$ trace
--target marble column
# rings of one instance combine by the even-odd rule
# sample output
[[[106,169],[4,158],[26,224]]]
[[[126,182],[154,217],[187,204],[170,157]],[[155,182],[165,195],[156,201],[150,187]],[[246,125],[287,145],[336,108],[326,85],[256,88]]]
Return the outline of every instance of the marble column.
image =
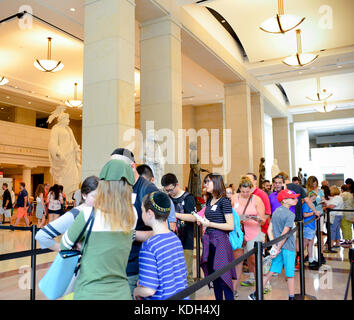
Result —
[[[31,195],[32,197],[32,184],[31,169],[30,167],[24,166],[22,169],[22,182],[26,183],[25,184],[25,187],[30,197]]]
[[[231,129],[231,144],[226,148],[225,152],[231,153],[231,165],[229,171],[226,176],[227,184],[234,183],[238,185],[241,175],[254,171],[253,164],[253,152],[252,129],[251,106],[251,99],[250,88],[246,82],[240,80],[240,82],[225,85],[225,129]],[[226,158],[226,153],[223,157]]]
[[[290,138],[288,118],[287,117],[283,118],[272,118],[273,138],[274,154],[274,158],[278,160],[278,166],[281,171],[285,171],[289,176],[291,181],[291,172],[290,155],[291,157],[290,148]]]
[[[145,22],[140,25],[141,36],[140,41],[141,69],[141,78],[140,88],[141,92],[140,119],[140,127],[145,140],[146,138],[147,130],[154,129],[158,134],[159,141],[163,154],[166,159],[166,163],[164,169],[164,173],[170,172],[175,174],[182,188],[187,181],[183,181],[183,163],[179,163],[178,158],[178,130],[182,128],[182,85],[181,50],[181,29],[179,24],[169,16]]]
[[[265,156],[264,139],[264,110],[263,97],[258,93],[251,93],[251,108],[252,130],[253,154],[253,171],[257,176],[259,180],[259,171],[260,159]]]
[[[105,163],[109,160],[111,152],[118,147],[126,147],[131,141],[124,140],[124,134],[135,129],[134,116],[134,70],[135,30],[135,4],[133,0],[113,0],[97,1],[85,0],[84,49],[83,105],[82,136],[82,180],[91,175],[98,175]]]

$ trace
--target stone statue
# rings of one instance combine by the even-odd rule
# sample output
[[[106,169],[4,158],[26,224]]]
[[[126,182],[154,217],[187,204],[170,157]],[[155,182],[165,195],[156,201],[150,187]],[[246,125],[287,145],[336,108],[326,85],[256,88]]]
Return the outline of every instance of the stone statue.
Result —
[[[63,111],[67,108],[64,106],[58,106],[55,110],[49,117],[47,122],[50,123],[57,117],[57,124],[52,127],[50,137],[49,145],[48,146],[49,156],[51,167],[50,172],[56,184],[63,185],[64,191],[68,199],[72,198],[73,193],[77,190],[81,180],[81,151],[79,146],[77,143],[71,128],[69,126],[70,119],[69,118],[69,114]]]
[[[155,185],[160,189],[162,188],[161,183],[161,179],[164,174],[164,167],[166,160],[162,153],[161,148],[159,144],[155,139],[154,135],[148,132],[145,144],[145,148],[144,153],[142,158],[143,162],[151,168],[153,172]]]
[[[298,179],[299,177],[300,184],[303,184],[304,179],[302,173],[302,168],[299,168],[298,175]]]
[[[277,159],[274,159],[273,164],[271,170],[271,174],[273,179],[279,172],[281,172],[281,171],[278,166],[278,162]]]
[[[264,165],[265,159],[263,156],[260,160],[259,169],[259,188],[263,187],[262,186],[262,184],[265,179],[265,167]]]
[[[193,194],[195,198],[197,197],[201,197],[202,191],[201,172],[209,172],[209,171],[200,167],[200,161],[198,157],[197,156],[197,143],[195,142],[191,142],[189,146],[190,152],[190,171],[188,185],[188,189],[189,193]]]

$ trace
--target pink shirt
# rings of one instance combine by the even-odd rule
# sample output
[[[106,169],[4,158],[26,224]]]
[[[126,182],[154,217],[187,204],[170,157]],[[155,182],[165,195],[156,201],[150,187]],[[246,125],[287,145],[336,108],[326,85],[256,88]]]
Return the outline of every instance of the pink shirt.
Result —
[[[262,190],[257,187],[254,191],[253,194],[261,198],[265,208],[265,214],[267,215],[271,215],[271,207],[268,195]],[[265,224],[261,226],[261,231],[265,234],[267,234],[268,226],[269,228],[269,221],[267,220]]]
[[[245,241],[249,241],[257,237],[261,230],[261,226],[260,225],[257,221],[251,220],[247,220],[243,222],[245,234]],[[244,214],[246,215],[250,215],[257,216],[256,199],[257,196],[253,195],[246,210]],[[244,208],[248,200],[244,199],[243,198],[242,205],[239,201],[239,194],[236,194],[235,198],[234,199],[234,208],[236,212],[237,212],[239,216],[243,214]]]

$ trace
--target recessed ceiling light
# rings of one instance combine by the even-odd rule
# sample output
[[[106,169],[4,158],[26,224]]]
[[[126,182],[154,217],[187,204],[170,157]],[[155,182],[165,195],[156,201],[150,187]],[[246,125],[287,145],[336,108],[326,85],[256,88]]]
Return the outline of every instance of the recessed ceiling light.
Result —
[[[31,101],[29,101],[28,104],[31,104]]]
[[[223,20],[222,19],[221,23],[225,23],[227,21]]]
[[[4,110],[4,107],[1,107],[1,110]]]
[[[10,96],[6,96],[7,99],[10,99]]]
[[[299,70],[299,74],[302,74],[301,70],[300,72]]]
[[[18,87],[19,86],[15,86],[13,87],[17,89]]]
[[[74,8],[70,8],[70,11],[74,12],[76,9]]]
[[[340,65],[338,65],[337,68],[342,68],[342,66]]]

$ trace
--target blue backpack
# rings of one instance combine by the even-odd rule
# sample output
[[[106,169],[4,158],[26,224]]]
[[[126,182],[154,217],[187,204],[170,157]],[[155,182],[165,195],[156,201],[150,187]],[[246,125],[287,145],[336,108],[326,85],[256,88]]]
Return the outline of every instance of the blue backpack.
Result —
[[[233,251],[242,247],[243,239],[244,234],[243,233],[241,228],[240,219],[237,213],[234,209],[232,209],[233,213],[234,225],[234,230],[229,233],[229,240],[231,244],[232,248]]]

